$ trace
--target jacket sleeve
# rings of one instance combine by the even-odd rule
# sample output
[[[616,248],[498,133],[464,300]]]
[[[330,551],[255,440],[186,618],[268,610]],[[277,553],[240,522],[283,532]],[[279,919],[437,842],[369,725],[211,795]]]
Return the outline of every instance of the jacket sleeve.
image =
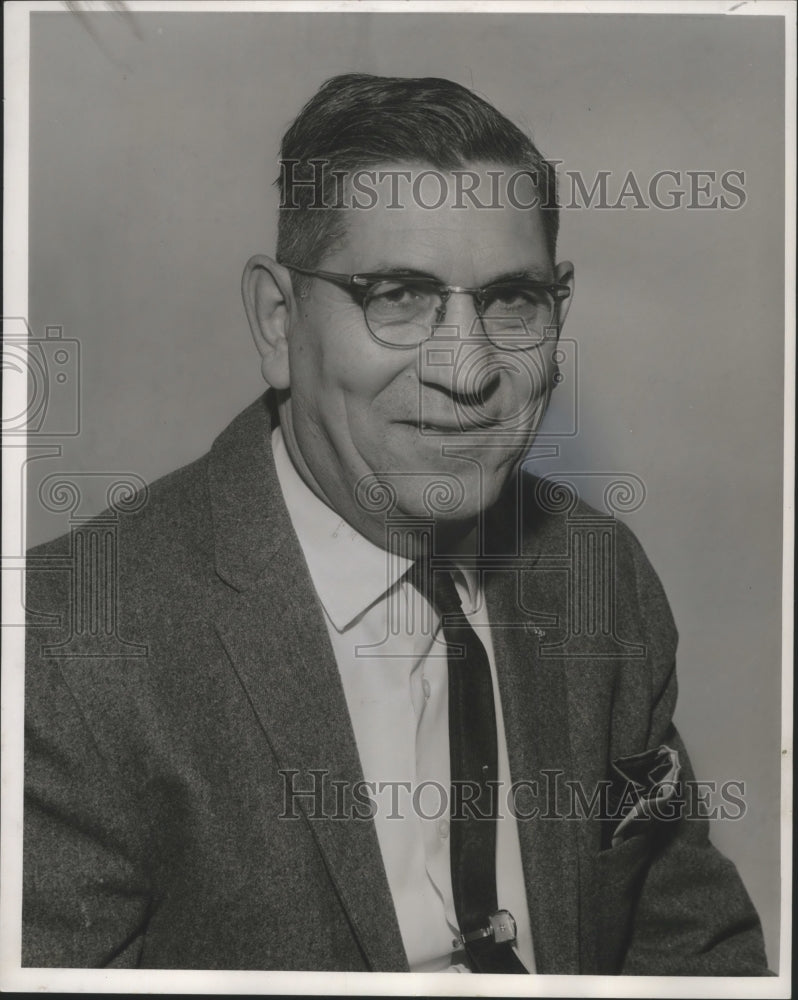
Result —
[[[88,731],[78,705],[56,660],[39,658],[41,630],[29,629],[26,681],[25,775],[22,947],[22,965],[37,967],[123,967],[136,965],[148,914],[149,896],[145,864],[146,836],[134,804],[119,784]]]
[[[680,783],[683,806],[680,819],[657,823],[653,860],[646,872],[634,912],[631,935],[621,972],[636,975],[728,976],[769,975],[760,921],[735,866],[710,843],[707,820],[688,791],[694,778],[688,755],[672,721],[677,695],[675,664],[676,631],[661,583],[635,539],[638,603],[648,623],[649,643],[658,653],[652,656],[652,701],[648,747],[664,745],[678,751],[681,763]]]

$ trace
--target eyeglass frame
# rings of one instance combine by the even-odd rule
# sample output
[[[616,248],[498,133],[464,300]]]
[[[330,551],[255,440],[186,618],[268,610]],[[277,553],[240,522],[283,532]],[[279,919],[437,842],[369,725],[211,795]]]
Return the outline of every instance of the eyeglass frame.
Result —
[[[277,261],[285,268],[309,277],[321,278],[349,291],[362,290],[364,294],[360,304],[366,325],[373,337],[389,346],[401,349],[415,349],[433,336],[434,326],[442,324],[450,296],[454,293],[471,295],[480,321],[486,318],[483,311],[485,294],[488,290],[520,283],[529,288],[540,289],[549,293],[554,300],[555,312],[557,304],[571,295],[571,286],[561,282],[544,282],[531,279],[516,279],[500,280],[478,288],[449,285],[439,281],[430,275],[389,272],[375,273],[367,272],[350,274],[308,269],[296,265]],[[441,305],[428,337],[411,344],[391,344],[372,331],[366,316],[366,298],[371,287],[385,281],[410,282],[415,279],[429,282],[441,296]],[[501,350],[513,351],[538,349],[548,339],[544,336],[540,341],[525,347],[508,348],[495,343],[486,332],[487,339]]]

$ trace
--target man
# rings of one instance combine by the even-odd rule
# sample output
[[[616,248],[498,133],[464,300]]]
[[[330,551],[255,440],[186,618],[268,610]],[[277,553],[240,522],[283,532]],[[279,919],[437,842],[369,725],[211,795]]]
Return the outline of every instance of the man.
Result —
[[[556,260],[557,217],[553,170],[524,135],[486,102],[449,81],[347,76],[331,79],[308,104],[283,138],[278,255],[252,257],[243,276],[244,303],[269,391],[231,424],[204,458],[158,482],[120,513],[32,553],[28,604],[37,626],[29,628],[23,961],[27,965],[339,970],[752,975],[767,971],[758,919],[732,865],[715,851],[690,794],[692,771],[673,724],[676,633],[660,583],[630,531],[520,470],[555,384],[557,339],[573,292],[573,266]],[[124,638],[128,654],[107,655],[93,580],[101,567],[115,618],[105,631]],[[113,527],[117,556],[102,563],[96,525]]]

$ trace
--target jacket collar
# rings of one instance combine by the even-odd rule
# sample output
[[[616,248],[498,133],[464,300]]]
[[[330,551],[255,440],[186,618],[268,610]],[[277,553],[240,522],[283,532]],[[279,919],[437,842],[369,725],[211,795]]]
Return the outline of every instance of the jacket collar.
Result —
[[[341,681],[319,605],[280,491],[269,444],[270,419],[268,395],[245,410],[216,441],[210,454],[208,470],[217,573],[234,589],[216,594],[210,615],[233,669],[248,696],[265,741],[280,771],[296,773],[296,787],[306,787],[315,769],[331,789],[337,781],[350,792],[342,808],[351,808],[351,790],[362,786],[363,775]],[[361,819],[343,823],[325,811],[321,819],[302,796],[296,807],[306,814],[307,823],[368,969],[407,972],[407,964],[374,825]]]
[[[282,497],[269,442],[270,429],[278,419],[271,394],[267,392],[243,411],[214,442],[209,456],[208,477],[215,552],[215,564],[218,575],[237,591],[245,591],[254,585],[270,567],[275,556],[293,531]]]

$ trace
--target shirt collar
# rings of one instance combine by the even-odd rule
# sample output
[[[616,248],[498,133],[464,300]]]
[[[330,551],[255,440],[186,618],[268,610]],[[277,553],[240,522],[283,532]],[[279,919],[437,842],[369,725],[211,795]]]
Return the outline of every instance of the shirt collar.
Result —
[[[342,632],[389,589],[411,567],[412,561],[392,554],[374,544],[352,527],[312,492],[299,475],[286,449],[280,426],[272,430],[272,445],[277,475],[290,517],[302,549],[314,586],[325,611],[337,631]]]
[[[464,584],[465,590],[465,595],[461,594],[463,601],[463,609],[466,613],[470,613],[478,607],[479,591],[479,577],[474,565],[474,560],[476,549],[476,531],[472,530],[461,543],[455,556],[458,563],[453,575],[454,582]],[[458,554],[464,557],[462,561],[457,559]]]
[[[272,432],[271,442],[278,479],[291,521],[301,546],[317,594],[328,617],[338,632],[342,632],[388,591],[410,568],[412,561],[390,553],[372,543],[314,494],[299,475],[286,449],[281,429],[278,425]],[[480,580],[472,562],[476,551],[476,532],[472,530],[458,547],[464,561],[458,561],[453,580],[461,584],[464,610],[471,613],[478,605]]]

